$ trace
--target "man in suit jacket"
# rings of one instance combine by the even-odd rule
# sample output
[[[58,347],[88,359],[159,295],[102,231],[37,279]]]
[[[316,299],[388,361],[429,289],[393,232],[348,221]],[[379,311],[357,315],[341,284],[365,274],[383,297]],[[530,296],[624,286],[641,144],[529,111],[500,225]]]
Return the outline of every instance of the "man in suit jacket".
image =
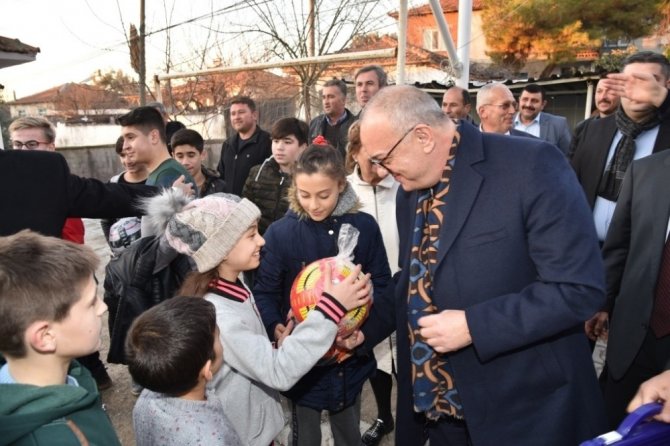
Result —
[[[569,150],[572,136],[565,117],[550,114],[543,111],[547,103],[544,89],[540,86],[536,84],[528,84],[523,90],[519,99],[519,111],[514,120],[514,129],[525,132],[556,145],[566,156]]]
[[[60,237],[67,217],[102,218],[115,218],[140,214],[136,206],[141,197],[154,195],[157,189],[147,186],[130,186],[114,183],[106,184],[94,179],[81,178],[71,174],[63,155],[53,152],[22,150],[1,150],[0,156],[0,236],[11,235],[23,229],[30,229],[49,236]]]
[[[398,332],[398,391],[396,444],[409,445],[438,444],[483,446],[492,444],[559,445],[577,444],[605,430],[604,409],[582,323],[604,304],[604,278],[602,261],[586,201],[564,156],[554,146],[533,138],[511,138],[479,131],[463,123],[457,128],[430,96],[411,86],[394,86],[382,90],[365,106],[361,127],[362,150],[379,169],[387,169],[402,185],[397,202],[401,270],[396,277],[395,296],[375,305],[363,329],[366,341],[360,354],[387,336],[395,321]],[[387,307],[396,307],[394,316]]]
[[[492,82],[481,87],[477,92],[476,105],[476,111],[480,119],[479,129],[483,132],[496,133],[514,136],[522,136],[526,137],[531,135],[524,132],[518,131],[513,128],[513,118],[517,108],[517,104],[510,89],[504,84],[497,82]]]
[[[670,322],[670,313],[663,311],[663,306],[655,302],[655,295],[662,292],[661,271],[670,276],[670,245],[664,258],[664,248],[667,242],[670,217],[670,152],[661,152],[632,163],[626,175],[603,249],[606,268],[607,300],[607,312],[611,315],[607,357],[608,373],[605,388],[605,397],[610,425],[615,427],[625,415],[627,405],[642,382],[661,372],[670,368],[670,324],[665,328],[655,319],[660,318]],[[670,300],[670,287],[666,287],[665,295],[657,297]],[[665,269],[660,266],[667,261]],[[670,277],[665,278],[670,283]]]
[[[593,217],[599,239],[603,243],[616,205],[617,198],[625,170],[633,159],[639,159],[670,147],[670,115],[667,111],[670,101],[663,102],[664,96],[655,95],[656,102],[648,101],[641,102],[622,97],[620,107],[613,115],[588,122],[572,157],[571,163],[586,195],[587,201],[593,210]],[[627,76],[634,74],[653,76],[665,89],[670,78],[670,62],[661,54],[650,52],[640,52],[627,57],[623,62],[622,75]]]

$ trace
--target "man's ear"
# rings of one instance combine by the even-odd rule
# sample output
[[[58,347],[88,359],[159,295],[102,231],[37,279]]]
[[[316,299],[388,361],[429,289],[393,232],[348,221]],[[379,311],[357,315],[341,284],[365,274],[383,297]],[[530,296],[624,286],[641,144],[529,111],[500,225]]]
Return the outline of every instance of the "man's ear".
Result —
[[[430,126],[421,124],[416,127],[414,131],[418,142],[421,147],[422,151],[427,154],[431,152],[435,147],[435,143],[434,139],[433,130]]]
[[[53,326],[47,321],[36,321],[31,323],[26,330],[25,340],[28,347],[40,353],[53,353],[56,349],[57,342]]]
[[[203,367],[200,372],[200,376],[206,380],[206,381],[210,381],[213,379],[212,366],[212,360],[208,360]]]
[[[151,143],[153,144],[157,144],[160,141],[159,130],[155,129],[152,129],[149,134],[149,138]]]

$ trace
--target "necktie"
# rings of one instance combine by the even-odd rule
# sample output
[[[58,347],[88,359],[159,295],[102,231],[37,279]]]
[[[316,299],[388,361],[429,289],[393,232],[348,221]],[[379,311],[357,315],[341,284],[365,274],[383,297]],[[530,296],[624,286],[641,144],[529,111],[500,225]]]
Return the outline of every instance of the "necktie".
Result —
[[[670,238],[666,241],[664,249],[656,285],[653,309],[650,324],[652,330],[656,337],[659,338],[670,334]]]

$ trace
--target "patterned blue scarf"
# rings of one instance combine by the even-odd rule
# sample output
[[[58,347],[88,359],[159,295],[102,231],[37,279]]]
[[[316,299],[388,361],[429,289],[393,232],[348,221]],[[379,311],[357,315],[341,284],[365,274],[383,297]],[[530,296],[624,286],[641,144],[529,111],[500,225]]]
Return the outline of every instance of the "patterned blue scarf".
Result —
[[[459,419],[463,418],[462,406],[453,378],[453,373],[446,354],[439,354],[423,340],[420,334],[418,321],[421,317],[437,313],[437,308],[432,304],[433,283],[432,279],[439,245],[439,235],[444,217],[444,199],[448,192],[452,167],[449,162],[445,166],[440,182],[431,189],[420,191],[417,205],[414,234],[412,244],[410,267],[410,280],[408,298],[408,320],[411,351],[410,350],[415,411],[424,413],[428,419],[436,420],[445,414]],[[456,132],[450,151],[449,161],[453,160],[461,135]]]

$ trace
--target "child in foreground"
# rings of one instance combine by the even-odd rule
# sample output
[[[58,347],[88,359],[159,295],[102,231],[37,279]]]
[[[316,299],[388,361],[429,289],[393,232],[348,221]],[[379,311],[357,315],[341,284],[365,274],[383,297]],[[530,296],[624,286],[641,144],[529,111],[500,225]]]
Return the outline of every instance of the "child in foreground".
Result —
[[[278,391],[290,388],[328,351],[336,337],[338,323],[348,310],[367,303],[370,298],[369,276],[362,280],[357,279],[360,266],[346,279],[336,285],[330,284],[331,271],[326,270],[324,291],[315,308],[290,336],[285,336],[278,340],[278,349],[268,339],[252,294],[239,278],[241,273],[255,268],[259,265],[261,248],[265,242],[258,232],[259,209],[248,200],[232,195],[214,194],[181,206],[170,189],[149,201],[153,205],[174,203],[173,213],[164,213],[164,219],[153,222],[165,232],[166,240],[174,249],[191,257],[198,271],[189,275],[178,294],[200,296],[213,303],[216,309],[216,318],[225,355],[225,361],[221,370],[214,378],[215,392],[222,402],[225,412],[245,445],[264,446],[271,444],[285,424]],[[362,341],[358,336],[341,342],[344,348],[352,348]]]
[[[102,316],[108,307],[97,297],[94,273],[100,260],[89,247],[25,230],[7,237],[0,237],[0,377],[0,440],[1,444],[30,445],[120,445],[109,418],[103,408],[98,390],[90,373],[73,359],[97,351],[101,344]]]
[[[137,400],[133,412],[133,423],[137,445],[142,446],[155,444],[181,446],[208,444],[223,446],[242,446],[240,439],[226,416],[221,402],[208,384],[220,369],[223,361],[223,352],[216,323],[215,307],[204,299],[185,297],[173,297],[146,311],[135,320],[126,339],[126,356],[129,370],[134,380],[145,389]]]

